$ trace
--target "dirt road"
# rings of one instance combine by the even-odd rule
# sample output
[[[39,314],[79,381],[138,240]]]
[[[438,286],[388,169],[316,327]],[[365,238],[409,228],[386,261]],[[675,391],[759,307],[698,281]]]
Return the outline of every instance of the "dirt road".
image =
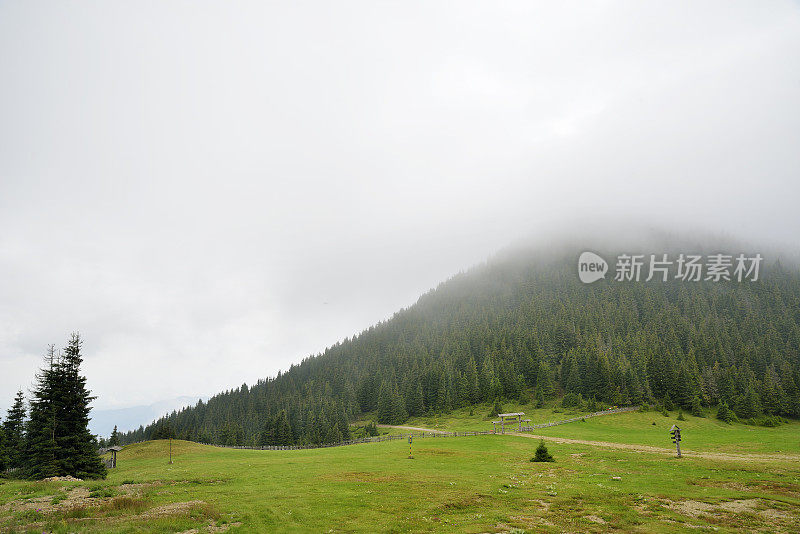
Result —
[[[651,453],[665,454],[675,456],[675,449],[636,444],[584,440],[511,432],[506,435],[535,439],[544,439],[553,443],[575,444]],[[741,460],[764,461],[784,460],[795,461],[800,461],[800,455],[782,454],[759,454],[711,452],[701,452],[682,449],[682,456],[708,459],[741,461]]]

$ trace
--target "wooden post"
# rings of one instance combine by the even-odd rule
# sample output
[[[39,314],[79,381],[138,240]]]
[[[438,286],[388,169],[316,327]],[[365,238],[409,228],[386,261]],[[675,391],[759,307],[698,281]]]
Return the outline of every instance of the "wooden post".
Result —
[[[677,458],[681,458],[681,452],[680,448],[681,434],[680,429],[677,425],[673,425],[670,429],[670,433],[672,440],[676,445]]]

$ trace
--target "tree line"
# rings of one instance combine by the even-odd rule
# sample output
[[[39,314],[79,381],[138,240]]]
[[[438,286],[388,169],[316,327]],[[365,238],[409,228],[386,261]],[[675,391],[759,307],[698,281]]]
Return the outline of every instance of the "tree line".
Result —
[[[53,345],[49,347],[44,366],[37,374],[34,387],[27,407],[23,391],[18,392],[11,407],[8,411],[0,433],[0,471],[6,471],[33,479],[67,475],[79,478],[101,478],[106,476],[106,468],[98,454],[96,440],[88,428],[92,397],[86,387],[86,378],[81,375],[80,368],[82,361],[81,348],[82,342],[78,334],[73,334],[64,350],[57,353]]]
[[[450,279],[393,317],[302,361],[276,376],[224,392],[120,436],[123,443],[169,435],[209,443],[236,445],[310,444],[347,439],[348,423],[363,414],[374,414],[379,423],[398,424],[413,416],[443,412],[467,405],[505,399],[540,405],[547,399],[567,394],[606,404],[663,403],[689,410],[725,403],[741,419],[764,415],[800,417],[800,274],[777,263],[764,267],[757,282],[616,282],[604,279],[588,286],[578,281],[572,256],[553,259],[519,253],[496,259]]]

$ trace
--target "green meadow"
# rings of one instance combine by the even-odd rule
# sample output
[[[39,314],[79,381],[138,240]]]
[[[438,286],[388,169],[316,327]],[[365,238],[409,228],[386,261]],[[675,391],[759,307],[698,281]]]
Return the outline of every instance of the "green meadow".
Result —
[[[784,453],[800,455],[800,423],[794,422],[773,428],[740,424],[727,424],[714,418],[712,412],[701,418],[684,413],[684,421],[677,420],[679,412],[668,412],[668,418],[656,411],[630,412],[588,418],[584,421],[534,430],[533,434],[573,439],[602,441],[661,447],[672,447],[668,430],[674,423],[682,429],[682,448],[695,451],[737,453]],[[447,414],[411,419],[404,425],[441,430],[492,430],[491,421],[498,418],[487,416],[491,406],[482,405],[477,407],[459,409]],[[552,422],[572,418],[587,413],[576,411],[563,411],[553,408],[531,409],[530,405],[506,404],[503,408],[509,412],[524,412],[533,424]],[[513,424],[508,424],[505,430],[510,431],[515,428]]]
[[[169,464],[169,442],[161,440],[126,446],[118,456],[118,465],[104,481],[37,482],[5,480],[0,485],[0,529],[4,532],[604,532],[614,530],[633,532],[677,532],[703,530],[718,532],[800,532],[800,423],[795,422],[775,428],[752,427],[687,416],[681,423],[686,450],[775,454],[775,458],[737,459],[674,458],[674,454],[546,442],[556,463],[530,463],[539,440],[509,435],[414,439],[412,460],[405,440],[298,451],[263,451],[226,449],[173,440],[173,464]],[[656,412],[611,415],[536,431],[556,437],[671,447],[666,431],[676,420]],[[412,426],[452,424],[447,429],[486,429],[486,414],[472,408],[438,418],[408,422]],[[532,417],[557,419],[571,416],[546,409],[531,412]]]

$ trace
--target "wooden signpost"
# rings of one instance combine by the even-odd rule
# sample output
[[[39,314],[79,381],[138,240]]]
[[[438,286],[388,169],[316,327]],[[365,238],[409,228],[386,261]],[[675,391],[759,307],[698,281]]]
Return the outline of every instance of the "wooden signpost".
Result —
[[[681,436],[680,429],[677,425],[673,425],[670,429],[670,433],[672,441],[676,444],[677,458],[681,458],[681,453],[680,446]]]

